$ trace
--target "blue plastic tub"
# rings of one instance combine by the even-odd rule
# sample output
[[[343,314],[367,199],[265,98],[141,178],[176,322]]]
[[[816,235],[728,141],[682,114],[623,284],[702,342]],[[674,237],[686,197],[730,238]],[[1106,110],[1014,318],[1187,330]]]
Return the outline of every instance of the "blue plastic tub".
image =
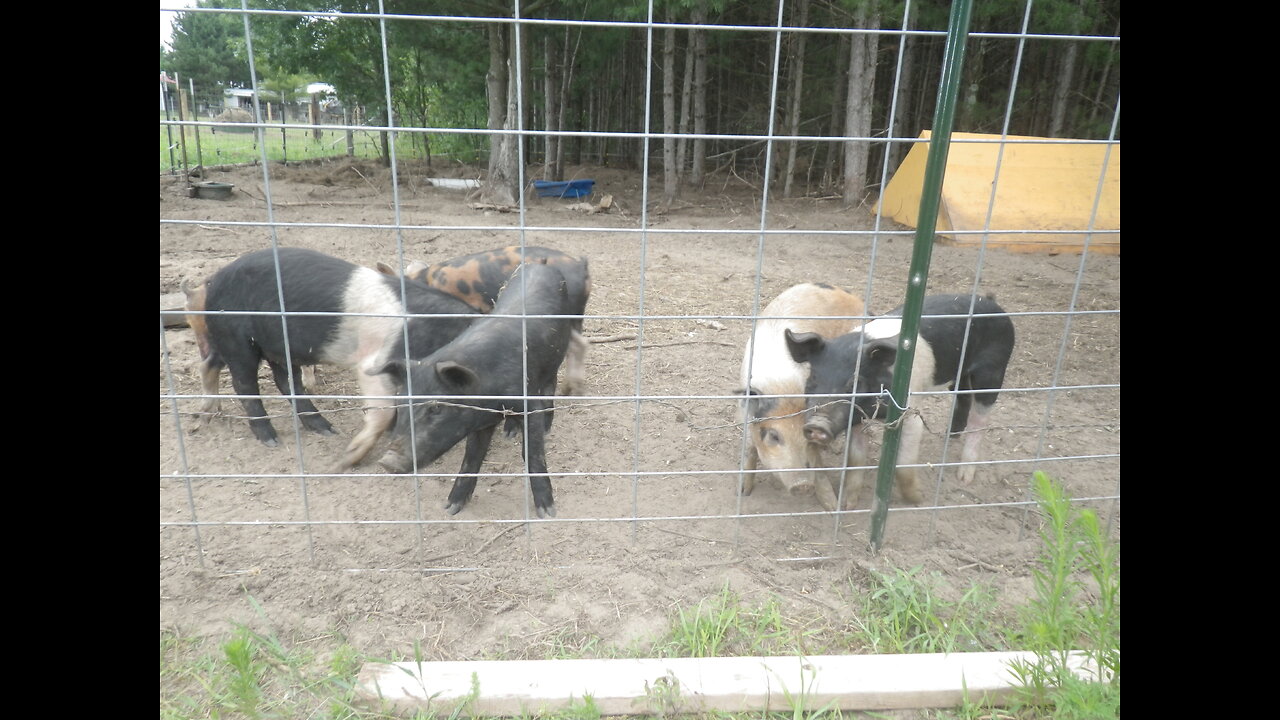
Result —
[[[578,198],[590,195],[594,184],[594,179],[581,179],[570,181],[554,181],[534,180],[534,186],[539,197]]]

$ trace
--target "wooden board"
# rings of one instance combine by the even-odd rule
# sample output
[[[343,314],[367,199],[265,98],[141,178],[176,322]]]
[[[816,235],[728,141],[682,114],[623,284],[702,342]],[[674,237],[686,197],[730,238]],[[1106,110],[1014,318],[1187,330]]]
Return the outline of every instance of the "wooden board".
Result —
[[[873,710],[956,707],[963,702],[1002,701],[1016,689],[1009,662],[1034,656],[1021,652],[989,653],[783,657],[365,663],[357,679],[357,693],[363,702],[380,708],[478,716],[528,716],[582,705],[586,696],[603,715],[762,711],[790,713],[799,706],[809,709]],[[1072,655],[1078,675],[1087,664],[1082,654]]]
[[[184,293],[178,293],[160,294],[160,309],[161,317],[164,327],[186,327],[188,324],[186,320],[184,311],[186,298]]]

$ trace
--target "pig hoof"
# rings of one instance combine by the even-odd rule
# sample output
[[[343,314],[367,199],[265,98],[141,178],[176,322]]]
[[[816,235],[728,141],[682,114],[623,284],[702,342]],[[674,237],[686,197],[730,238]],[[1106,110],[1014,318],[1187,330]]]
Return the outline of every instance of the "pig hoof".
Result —
[[[263,439],[262,442],[266,447],[274,448],[278,446],[279,442],[274,438],[270,438],[266,439]]]
[[[556,517],[556,510],[554,505],[549,505],[544,508],[540,507],[536,508],[539,518],[543,519],[547,517]]]
[[[393,473],[408,473],[411,469],[410,464],[407,457],[403,454],[392,451],[388,451],[378,460],[378,464],[387,471]]]
[[[450,503],[446,504],[445,508],[448,515],[455,515],[460,512],[464,505],[463,503]]]

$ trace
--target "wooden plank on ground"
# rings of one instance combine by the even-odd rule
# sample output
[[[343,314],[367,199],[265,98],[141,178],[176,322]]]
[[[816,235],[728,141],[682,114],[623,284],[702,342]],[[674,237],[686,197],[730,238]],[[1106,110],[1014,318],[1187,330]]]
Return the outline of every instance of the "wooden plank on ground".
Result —
[[[165,327],[186,327],[185,307],[186,297],[183,293],[160,294],[160,314]]]
[[[603,715],[760,711],[790,713],[800,704],[806,709],[873,710],[958,707],[963,701],[1001,703],[1017,688],[1009,664],[1016,659],[1030,660],[1035,656],[1022,652],[940,654],[776,657],[366,663],[357,678],[357,694],[365,703],[398,711],[417,711],[478,716],[527,716],[567,709],[589,697]],[[1081,653],[1072,655],[1073,666],[1082,677],[1088,661]]]

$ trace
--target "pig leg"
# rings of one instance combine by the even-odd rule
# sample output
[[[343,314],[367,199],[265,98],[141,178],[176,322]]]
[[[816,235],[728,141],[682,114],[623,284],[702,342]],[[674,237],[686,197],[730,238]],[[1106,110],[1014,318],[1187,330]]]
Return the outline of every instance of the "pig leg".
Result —
[[[361,430],[350,442],[343,456],[333,468],[332,472],[342,472],[353,467],[366,457],[383,433],[395,424],[397,416],[395,402],[390,396],[395,396],[396,389],[387,375],[371,375],[359,370],[357,376],[361,394],[365,396],[364,423]]]
[[[212,353],[201,362],[200,370],[202,393],[208,396],[202,401],[201,412],[208,413],[216,412],[219,408],[219,399],[213,396],[218,395],[221,371],[225,365],[216,353]]]
[[[820,466],[824,463],[821,456],[821,445],[814,443],[806,443],[806,464],[809,469],[807,473],[809,486],[815,487],[818,501],[826,510],[836,510],[838,506],[838,499],[832,485],[832,478],[825,472],[822,477],[818,477],[818,471],[811,469]]]
[[[472,432],[467,438],[463,461],[459,476],[456,478],[445,506],[446,512],[450,515],[456,515],[465,505],[473,494],[477,480],[475,475],[479,470],[489,448],[496,425],[492,425]]]
[[[867,424],[859,423],[849,430],[847,451],[845,461],[846,468],[854,468],[868,465],[868,451]],[[856,506],[865,478],[866,469],[845,469],[840,471],[839,478],[843,491],[843,505],[845,510],[851,510]]]
[[[313,391],[317,388],[316,365],[307,365],[302,367],[302,376],[303,386],[307,389]]]
[[[504,423],[503,428],[504,436],[508,438],[514,438],[521,434],[523,430],[523,418],[518,415],[508,416]]]
[[[972,395],[965,393],[956,395],[956,400],[950,427],[950,433],[953,437],[964,432],[967,421],[970,416],[972,401]]]
[[[331,425],[320,413],[310,398],[297,397],[294,401],[294,409],[305,428],[323,435],[333,435],[337,434]],[[268,361],[275,382],[282,395],[290,395],[289,377],[292,376],[297,393],[305,392],[300,368],[296,366],[287,370],[283,364]]]
[[[199,430],[202,426],[205,414],[212,414],[218,411],[220,403],[216,396],[219,390],[220,377],[224,364],[216,352],[208,355],[203,359],[200,365],[200,371],[202,394],[207,396],[202,400],[199,411],[203,415],[198,415],[190,427],[192,432]]]
[[[559,395],[580,395],[585,385],[585,355],[588,344],[578,327],[570,330],[570,340],[565,363],[565,378],[559,389]]]
[[[744,469],[748,472],[742,473],[742,487],[741,494],[745,496],[749,495],[753,492],[756,480],[756,475],[754,471],[758,470],[759,460],[758,452],[753,442],[748,448],[746,461]]]
[[[238,395],[246,396],[241,399],[242,405],[249,420],[250,429],[258,440],[268,447],[275,447],[279,445],[276,433],[271,423],[267,418],[258,383],[256,362],[247,364],[240,362],[228,362],[234,392]]]
[[[534,401],[530,400],[530,410],[535,411],[530,417],[530,423],[536,422],[541,423],[545,432],[550,430],[553,418],[554,402],[550,400],[544,401]],[[513,438],[524,433],[524,418],[520,415],[511,415],[504,421],[504,435],[509,438]],[[538,394],[551,395],[550,390],[554,382],[544,388],[538,389],[530,389],[531,394]]]
[[[965,463],[976,463],[979,458],[979,446],[984,432],[989,423],[989,417],[992,407],[979,402],[974,404],[971,413],[968,418],[968,430],[965,434],[962,447],[961,460]],[[976,475],[977,465],[967,464],[959,467],[959,478],[962,484],[969,485]]]
[[[545,459],[545,442],[543,425],[539,422],[531,421],[526,439],[526,447],[529,465],[531,490],[538,518],[556,517],[556,510],[554,504],[552,486]]]
[[[920,443],[924,432],[924,422],[917,412],[909,412],[902,417],[903,426],[900,438],[898,461],[899,465],[915,465],[918,460]],[[903,498],[910,503],[919,504],[923,502],[923,496],[918,486],[916,467],[897,467],[895,471],[896,483]]]

